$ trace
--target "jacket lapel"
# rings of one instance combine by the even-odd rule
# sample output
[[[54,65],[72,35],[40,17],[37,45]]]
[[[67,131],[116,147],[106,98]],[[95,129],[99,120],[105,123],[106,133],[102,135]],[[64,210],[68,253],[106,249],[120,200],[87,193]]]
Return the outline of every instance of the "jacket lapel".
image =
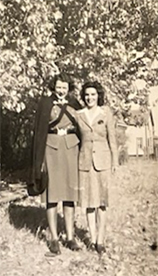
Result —
[[[88,116],[86,114],[86,110],[83,110],[81,114],[80,112],[80,117],[85,124],[91,129],[93,129],[93,127],[96,123],[97,122],[100,120],[98,119],[102,120],[100,119],[104,120],[104,112],[100,106],[98,106],[98,108],[96,112],[95,116],[91,124],[90,121],[89,123]]]
[[[96,124],[96,122],[97,122],[100,120],[98,119],[102,120],[101,119],[103,120],[103,116],[104,112],[103,111],[100,107],[99,105],[98,108],[96,112],[95,116],[92,122],[92,126]]]
[[[84,120],[85,125],[86,124],[91,130],[92,128],[87,117],[85,113],[85,109],[84,112],[83,110],[81,114],[80,112],[80,118],[83,122]]]

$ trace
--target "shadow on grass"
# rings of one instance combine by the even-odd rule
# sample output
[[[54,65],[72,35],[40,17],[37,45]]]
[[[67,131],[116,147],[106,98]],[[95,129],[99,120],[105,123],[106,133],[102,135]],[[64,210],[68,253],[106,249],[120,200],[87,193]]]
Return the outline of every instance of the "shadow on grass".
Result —
[[[10,223],[11,224],[17,229],[22,229],[24,228],[28,230],[40,239],[42,239],[46,241],[48,241],[49,237],[48,236],[48,223],[45,208],[33,206],[29,206],[17,205],[13,203],[12,202],[9,206],[8,210]],[[76,237],[87,245],[87,244],[89,240],[87,237],[87,232],[88,231],[83,228],[79,228],[75,222],[75,231]],[[62,241],[63,232],[64,233],[66,232],[65,227],[65,222],[63,217],[59,214],[58,215],[58,234]]]
[[[28,230],[35,235],[37,235],[40,239],[44,238],[43,234],[45,229],[46,231],[48,228],[48,224],[46,215],[46,211],[43,207],[29,206],[17,205],[13,203],[11,205],[10,203],[8,210],[10,223],[17,229],[21,229],[24,228]],[[59,214],[58,217],[58,233],[65,231],[64,220]]]

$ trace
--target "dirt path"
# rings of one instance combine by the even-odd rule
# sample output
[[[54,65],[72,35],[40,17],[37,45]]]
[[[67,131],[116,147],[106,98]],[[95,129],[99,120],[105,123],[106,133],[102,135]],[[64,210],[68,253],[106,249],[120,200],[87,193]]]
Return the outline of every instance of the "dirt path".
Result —
[[[105,231],[105,240],[107,251],[100,259],[96,253],[91,253],[87,252],[84,242],[87,235],[85,214],[83,209],[76,208],[76,232],[78,241],[82,247],[82,252],[72,252],[61,245],[62,254],[54,258],[46,258],[44,255],[48,250],[46,242],[49,236],[45,213],[45,209],[39,205],[39,198],[28,198],[18,203],[6,204],[0,210],[1,225],[0,232],[0,266],[1,276],[40,276],[44,275],[53,276],[69,276],[67,275],[84,276],[88,275],[93,276],[101,275],[108,276],[158,276],[158,250],[157,246],[158,240],[158,163],[151,161],[139,161],[131,161],[126,165],[120,167],[109,190],[110,207],[107,211],[107,225]],[[62,216],[59,216],[59,232],[63,239],[65,237]]]

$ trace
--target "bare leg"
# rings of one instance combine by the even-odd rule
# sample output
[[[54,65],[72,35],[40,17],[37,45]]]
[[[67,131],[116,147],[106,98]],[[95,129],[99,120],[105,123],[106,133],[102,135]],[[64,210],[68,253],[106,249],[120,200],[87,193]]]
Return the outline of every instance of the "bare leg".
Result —
[[[72,202],[63,202],[63,211],[65,220],[65,224],[67,236],[67,240],[72,240],[74,236],[74,203]]]
[[[55,255],[60,254],[61,254],[58,238],[57,227],[57,203],[47,203],[47,216],[49,227],[51,234],[51,239],[52,239],[49,245],[49,248],[51,252],[51,254]],[[45,254],[49,256],[49,253]]]
[[[95,208],[87,208],[86,213],[87,211],[87,218],[90,234],[91,238],[91,242],[95,244],[96,242],[96,212]]]
[[[58,240],[57,227],[57,203],[48,203],[47,210],[47,216],[49,227],[51,234],[52,241],[53,240]]]
[[[63,210],[65,219],[65,223],[67,236],[67,247],[72,250],[75,251],[77,251],[81,249],[79,245],[77,243],[74,238],[74,202],[63,202]]]
[[[97,220],[98,226],[98,231],[97,244],[103,244],[104,240],[105,228],[105,219],[106,209],[103,205],[103,207],[99,207],[97,210],[97,214],[98,222]]]

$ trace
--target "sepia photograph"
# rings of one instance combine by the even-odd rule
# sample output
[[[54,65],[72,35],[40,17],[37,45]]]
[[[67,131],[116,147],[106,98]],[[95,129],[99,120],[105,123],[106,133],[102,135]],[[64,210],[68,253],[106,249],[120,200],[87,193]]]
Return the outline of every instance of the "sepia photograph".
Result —
[[[0,0],[0,94],[1,104],[0,127],[1,132],[0,147],[1,166],[0,185],[0,272],[2,276],[158,276],[158,0]]]

